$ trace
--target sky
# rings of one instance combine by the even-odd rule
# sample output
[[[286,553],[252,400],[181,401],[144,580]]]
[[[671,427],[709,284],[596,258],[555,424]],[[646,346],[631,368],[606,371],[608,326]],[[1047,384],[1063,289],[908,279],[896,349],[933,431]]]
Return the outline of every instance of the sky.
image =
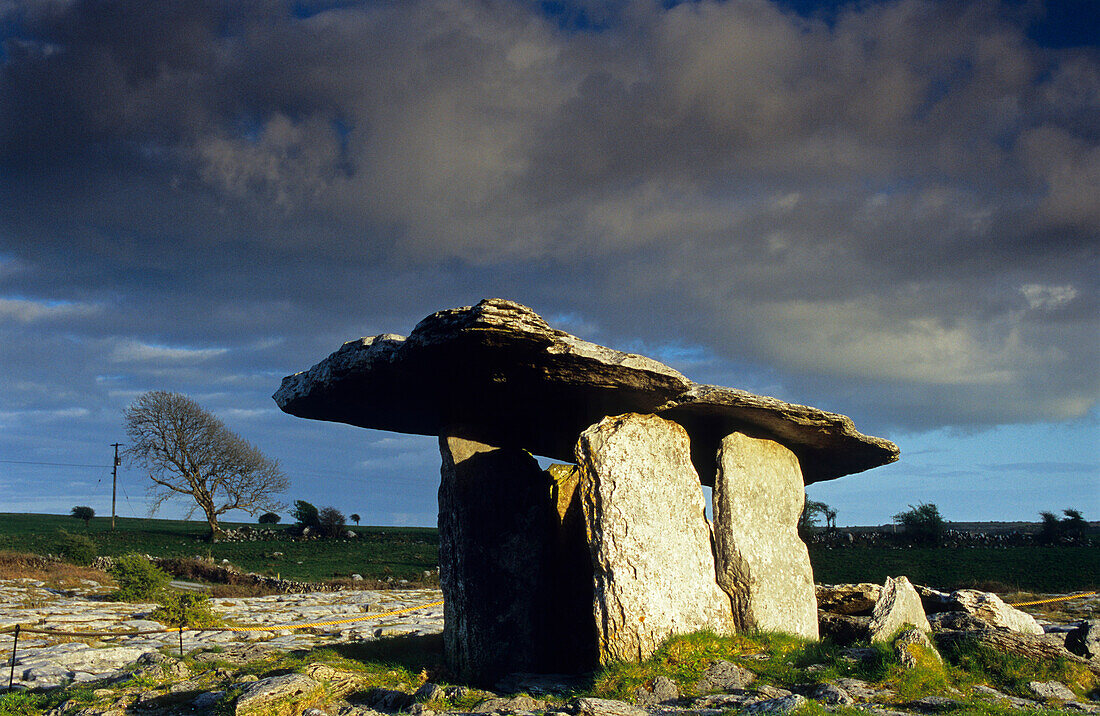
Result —
[[[149,389],[186,393],[283,466],[292,486],[285,496],[360,514],[365,525],[433,525],[440,465],[436,440],[289,417],[270,400],[283,376],[309,368],[348,340],[386,332],[404,334],[429,313],[495,296],[517,300],[580,338],[661,359],[696,381],[725,385],[849,415],[863,433],[890,438],[902,448],[899,463],[809,487],[808,494],[837,508],[839,524],[883,524],[910,505],[932,501],[947,520],[1037,520],[1039,511],[1073,508],[1100,520],[1100,2],[972,0],[646,2],[463,0],[195,0],[0,0],[0,511],[66,513],[76,504],[110,514],[112,443],[126,441],[122,410]],[[119,470],[118,515],[148,515],[147,477],[128,463]],[[159,514],[185,515],[182,503]]]

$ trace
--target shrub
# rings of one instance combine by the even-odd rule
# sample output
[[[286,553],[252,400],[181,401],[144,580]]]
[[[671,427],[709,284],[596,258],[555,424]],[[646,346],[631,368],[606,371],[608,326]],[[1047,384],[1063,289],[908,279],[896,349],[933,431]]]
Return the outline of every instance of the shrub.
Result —
[[[258,520],[259,524],[277,524],[281,520],[281,516],[275,513],[271,512],[267,512],[260,516]]]
[[[350,519],[358,526],[361,518],[359,514],[355,513],[354,513],[350,515]]]
[[[64,559],[74,564],[82,566],[90,565],[96,557],[97,545],[91,538],[85,535],[71,534],[61,529],[61,538],[58,550]]]
[[[164,624],[175,627],[187,627],[202,628],[215,626],[220,623],[219,617],[210,608],[209,598],[204,594],[172,590],[163,593],[157,601],[161,604],[149,614],[151,618]]]
[[[1041,512],[1042,523],[1039,537],[1039,541],[1045,544],[1054,544],[1062,542],[1067,542],[1071,543],[1083,539],[1088,526],[1080,511],[1073,509],[1065,509],[1062,513],[1066,516],[1060,519],[1050,511]]]
[[[894,515],[893,520],[904,527],[906,536],[914,543],[932,546],[939,546],[942,541],[944,530],[944,521],[936,505],[932,503],[921,503],[915,507],[911,505],[909,510]]]
[[[168,584],[171,578],[141,555],[134,553],[129,553],[117,558],[111,568],[110,573],[120,587],[114,596],[123,601],[142,601],[155,598]]]
[[[291,515],[301,527],[306,527],[315,528],[319,527],[319,514],[317,508],[310,503],[300,500],[296,500]]]
[[[342,512],[331,506],[327,506],[320,510],[319,517],[319,527],[323,536],[330,538],[337,538],[342,536],[345,530],[345,517]]]
[[[94,509],[88,506],[74,506],[71,511],[71,515],[73,518],[83,520],[87,528],[89,522],[95,515]]]

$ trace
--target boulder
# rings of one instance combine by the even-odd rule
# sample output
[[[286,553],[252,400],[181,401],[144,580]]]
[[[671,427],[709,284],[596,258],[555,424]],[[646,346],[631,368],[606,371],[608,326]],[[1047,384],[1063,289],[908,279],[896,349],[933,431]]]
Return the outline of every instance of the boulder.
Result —
[[[1069,651],[1079,656],[1096,661],[1100,661],[1100,619],[1090,619],[1082,622],[1066,635],[1065,646]]]
[[[1038,698],[1045,701],[1051,700],[1062,701],[1072,701],[1076,699],[1074,692],[1061,682],[1053,681],[1030,681],[1027,685],[1029,691]]]
[[[849,615],[870,615],[882,592],[882,586],[870,583],[857,583],[859,584],[816,585],[816,598],[818,608],[832,614]]]
[[[542,671],[554,641],[545,606],[553,601],[554,589],[549,568],[553,555],[555,509],[550,497],[550,479],[532,456],[516,448],[503,449],[460,438],[444,437],[439,442],[443,462],[439,495],[440,586],[444,596],[444,645],[449,664],[461,678],[488,683],[511,671]]]
[[[1044,630],[1031,615],[1005,604],[996,594],[968,589],[963,589],[951,593],[952,604],[955,611],[962,611],[984,621],[995,628],[1030,634],[1043,634]]]
[[[737,429],[782,442],[798,456],[807,483],[831,479],[897,460],[899,450],[892,442],[859,434],[847,417],[732,389],[696,384],[662,362],[589,343],[550,326],[530,308],[502,299],[486,299],[474,306],[440,311],[420,321],[408,337],[386,334],[351,341],[307,371],[287,377],[273,397],[282,410],[292,415],[406,433],[455,436],[504,447],[519,447],[540,455],[570,462],[578,433],[606,416],[632,412],[661,414],[684,425],[691,435],[698,473],[708,485],[715,475],[715,455],[721,438]]]
[[[819,610],[818,615],[819,633],[822,638],[829,638],[839,644],[846,645],[854,642],[868,639],[870,631],[870,616],[837,614]]]
[[[733,632],[730,600],[716,583],[710,529],[705,516],[705,502],[698,478],[690,462],[688,434],[680,425],[653,415],[628,414],[606,418],[582,433],[575,449],[580,473],[580,492],[594,570],[593,608],[601,663],[644,660],[670,634],[709,629],[719,633]]]
[[[919,596],[905,576],[894,578],[887,577],[881,595],[872,612],[869,628],[871,641],[887,641],[906,623],[926,632],[931,632],[931,627],[927,619]]]
[[[797,534],[797,523],[805,502],[804,487],[797,457],[789,449],[771,440],[755,438],[734,431],[722,440],[718,459],[719,465],[713,493],[715,554],[718,583],[730,597],[736,625],[741,630],[756,629],[785,632],[811,639],[818,639],[817,601],[808,550]]]
[[[651,683],[638,687],[634,692],[634,703],[645,708],[656,707],[665,703],[672,702],[680,698],[680,692],[676,683],[666,676],[656,676]]]

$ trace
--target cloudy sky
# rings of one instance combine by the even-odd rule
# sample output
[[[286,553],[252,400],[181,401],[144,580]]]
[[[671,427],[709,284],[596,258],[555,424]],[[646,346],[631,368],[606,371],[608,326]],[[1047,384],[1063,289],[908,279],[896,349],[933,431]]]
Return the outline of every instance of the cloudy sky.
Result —
[[[145,390],[186,392],[283,465],[293,485],[287,497],[340,508],[375,524],[434,524],[439,457],[434,440],[286,417],[269,398],[284,375],[308,368],[348,339],[385,332],[403,333],[432,311],[496,296],[517,300],[582,338],[662,359],[695,380],[733,386],[850,415],[862,431],[894,439],[902,449],[901,463],[812,487],[809,494],[838,508],[840,524],[879,524],[911,503],[934,501],[948,519],[1036,519],[1039,511],[1075,507],[1100,520],[1100,16],[1093,0],[929,0],[658,2],[435,0],[281,2],[277,0],[0,0],[0,511],[66,512],[79,503],[109,515],[111,443],[125,441],[121,411]],[[145,478],[127,466],[120,471],[119,515],[146,515]]]

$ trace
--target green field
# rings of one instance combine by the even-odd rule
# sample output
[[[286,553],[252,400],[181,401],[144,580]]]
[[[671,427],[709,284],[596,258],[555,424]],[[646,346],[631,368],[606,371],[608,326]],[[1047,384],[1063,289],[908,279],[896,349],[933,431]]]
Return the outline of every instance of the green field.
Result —
[[[1035,546],[935,548],[851,547],[830,549],[815,545],[809,548],[816,582],[828,584],[862,582],[883,583],[887,576],[907,576],[912,582],[940,589],[976,587],[991,591],[1054,593],[1100,589],[1100,547],[1095,541],[1089,546],[1068,546],[1046,547]]]
[[[193,557],[212,558],[217,562],[226,559],[243,570],[300,581],[319,581],[359,574],[366,578],[414,579],[438,565],[438,538],[435,528],[349,527],[359,535],[355,539],[331,541],[296,541],[288,539],[234,543],[209,543],[203,539],[209,530],[205,522],[151,519],[117,518],[115,532],[110,531],[110,518],[93,518],[86,529],[83,522],[68,516],[33,514],[0,513],[0,550],[56,555],[61,551],[62,530],[91,537],[96,543],[100,555],[115,556],[134,551],[159,557]],[[225,522],[223,528],[235,529],[246,524]]]
[[[360,537],[342,541],[295,541],[287,539],[238,543],[209,543],[203,539],[207,531],[206,523],[169,520],[118,518],[116,532],[111,532],[109,518],[94,518],[86,530],[82,522],[68,516],[0,513],[0,550],[50,554],[59,554],[63,531],[90,536],[97,544],[98,554],[116,556],[133,550],[159,557],[204,557],[219,562],[224,559],[245,570],[302,581],[320,581],[357,574],[374,579],[415,579],[438,565],[438,534],[434,528],[351,527]],[[887,576],[905,575],[916,583],[943,589],[975,586],[996,591],[1023,591],[1053,593],[1100,589],[1100,548],[1095,541],[1091,546],[972,548],[936,548],[850,547],[829,549],[815,544],[809,549],[817,583],[869,582],[882,583]],[[244,523],[224,523],[226,528],[241,527]]]

